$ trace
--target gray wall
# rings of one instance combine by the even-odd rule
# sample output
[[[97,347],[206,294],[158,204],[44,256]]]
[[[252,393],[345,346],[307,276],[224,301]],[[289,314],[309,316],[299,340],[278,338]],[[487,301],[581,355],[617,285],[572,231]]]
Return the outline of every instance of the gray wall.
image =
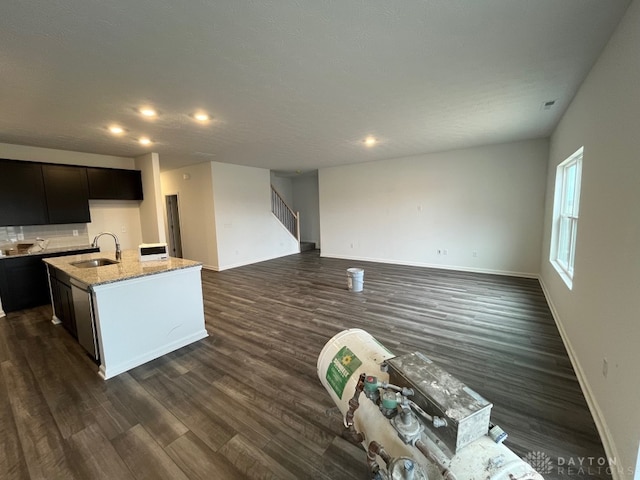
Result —
[[[640,349],[640,218],[637,211],[640,206],[640,4],[637,0],[630,7],[615,34],[579,90],[552,137],[548,172],[545,227],[541,268],[541,279],[607,451],[608,457],[616,458],[622,474],[617,478],[634,478],[632,472],[637,462],[640,436]],[[584,145],[583,168],[573,287],[570,291],[548,260],[549,254],[556,165]],[[603,361],[606,357],[609,371],[604,376]],[[636,466],[636,478],[640,478],[640,472]]]

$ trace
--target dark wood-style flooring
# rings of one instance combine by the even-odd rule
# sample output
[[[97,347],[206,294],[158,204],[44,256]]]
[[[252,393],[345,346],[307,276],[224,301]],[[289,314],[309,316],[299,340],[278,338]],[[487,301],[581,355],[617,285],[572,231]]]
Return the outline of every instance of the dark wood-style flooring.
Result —
[[[0,478],[5,479],[327,479],[367,479],[365,453],[341,438],[342,418],[316,376],[316,359],[326,340],[345,328],[363,327],[397,355],[420,350],[495,404],[492,418],[510,434],[507,444],[518,454],[541,451],[551,459],[605,456],[594,424],[537,280],[321,258],[313,251],[222,272],[202,271],[208,338],[105,382],[96,375],[96,367],[63,328],[50,324],[51,308],[44,307],[12,313],[0,322]],[[364,267],[365,292],[353,293],[346,291],[346,267]],[[608,478],[602,473],[573,471],[571,478]],[[556,466],[545,478],[568,478]]]

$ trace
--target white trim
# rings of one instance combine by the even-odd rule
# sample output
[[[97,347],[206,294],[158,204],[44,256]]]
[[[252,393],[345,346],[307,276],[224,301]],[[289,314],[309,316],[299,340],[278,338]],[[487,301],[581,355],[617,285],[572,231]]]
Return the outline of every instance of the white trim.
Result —
[[[582,167],[584,152],[584,145],[555,167],[556,169],[551,238],[551,244],[549,254],[549,261],[569,289],[571,291],[573,281],[575,252],[577,241],[577,234],[581,187]],[[563,217],[571,219],[569,237],[566,241],[568,260],[568,264],[564,265],[559,258],[561,235],[561,226]],[[574,164],[576,168],[572,207],[572,212],[564,212],[565,201],[567,197],[567,169]]]
[[[285,253],[281,255],[264,257],[262,258],[253,259],[242,262],[222,266],[218,266],[216,271],[223,271],[225,270],[253,264],[284,257],[286,256],[295,255],[299,254],[300,252],[295,252]],[[215,267],[212,268],[215,269]]]
[[[569,289],[572,290],[572,277],[568,274],[566,270],[558,261],[554,260],[550,260],[551,265],[554,267],[556,272],[560,277]]]
[[[604,417],[596,401],[577,356],[560,318],[557,310],[542,277],[540,275],[538,279],[555,323],[557,327],[584,396],[597,429],[605,451],[607,458],[618,459],[620,458],[613,439],[604,419]],[[611,471],[613,480],[624,480],[616,467],[612,466]]]
[[[100,365],[98,373],[104,380],[111,378],[150,361],[160,357],[208,336],[206,329],[173,342],[160,348],[136,357],[128,361],[114,366],[109,365],[108,370],[104,364]]]
[[[183,228],[182,221],[183,223],[182,216],[180,213],[180,194],[177,190],[175,193],[171,193],[163,192],[163,203],[164,219],[166,219],[165,226],[165,235],[167,238],[167,244],[171,249],[171,244],[169,232],[168,216],[168,212],[166,206],[166,201],[168,196],[176,196],[177,200],[178,221],[179,225],[180,233],[181,251],[182,257],[179,258],[184,258],[183,245],[182,236]]]
[[[447,270],[451,270],[474,273],[492,274],[528,278],[532,278],[539,279],[539,273],[507,271],[499,270],[468,267],[455,265],[450,265],[434,264],[419,262],[412,262],[366,257],[359,257],[330,254],[323,254],[321,250],[320,257],[341,259],[357,261],[364,261],[368,262],[410,266]]]

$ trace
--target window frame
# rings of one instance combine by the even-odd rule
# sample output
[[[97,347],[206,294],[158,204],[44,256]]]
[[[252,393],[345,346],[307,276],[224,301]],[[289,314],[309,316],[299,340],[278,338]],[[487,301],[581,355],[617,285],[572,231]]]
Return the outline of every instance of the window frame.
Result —
[[[575,253],[577,242],[577,237],[582,171],[582,165],[585,147],[581,147],[556,167],[556,185],[554,203],[554,214],[552,230],[552,240],[550,252],[550,261],[568,287],[572,290],[575,262]],[[573,175],[573,185],[568,183]],[[569,171],[575,166],[575,172]]]

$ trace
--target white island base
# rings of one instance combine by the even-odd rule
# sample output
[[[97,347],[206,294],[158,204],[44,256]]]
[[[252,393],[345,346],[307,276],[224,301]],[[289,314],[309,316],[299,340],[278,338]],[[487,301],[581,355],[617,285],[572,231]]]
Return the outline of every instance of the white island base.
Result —
[[[192,267],[93,286],[92,291],[97,340],[100,356],[99,374],[105,380],[208,336],[205,328],[200,265]]]

